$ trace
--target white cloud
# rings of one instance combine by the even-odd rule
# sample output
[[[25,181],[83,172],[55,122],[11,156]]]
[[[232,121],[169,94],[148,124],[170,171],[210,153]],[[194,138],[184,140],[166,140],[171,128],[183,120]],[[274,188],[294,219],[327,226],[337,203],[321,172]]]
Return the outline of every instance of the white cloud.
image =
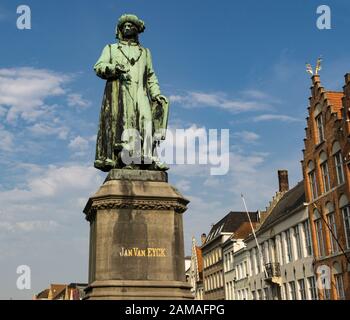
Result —
[[[220,185],[220,180],[217,178],[212,176],[210,177],[209,177],[204,181],[203,185],[206,187],[219,187]]]
[[[45,174],[32,180],[28,184],[31,193],[35,196],[41,195],[44,196],[56,196],[60,194],[65,194],[66,196],[69,191],[81,190],[88,190],[90,185],[95,185],[100,182],[100,178],[97,173],[97,170],[91,167],[79,166],[58,167],[54,166],[50,166]]]
[[[240,131],[242,132],[237,132],[232,135],[236,138],[237,138],[243,142],[248,143],[253,143],[259,140],[260,138],[261,137],[257,134],[253,132],[247,131]]]
[[[90,196],[97,191],[103,180],[102,174],[97,170],[89,166],[70,164],[58,166],[40,166],[33,164],[23,164],[15,177],[16,185],[4,191],[4,185],[0,190],[0,264],[2,268],[2,277],[0,281],[3,287],[8,288],[7,293],[2,292],[2,296],[9,295],[17,297],[20,293],[16,292],[14,281],[6,279],[15,272],[14,266],[25,264],[31,267],[32,272],[40,275],[33,284],[32,291],[26,291],[27,298],[45,288],[50,281],[67,283],[72,282],[87,282],[88,240],[89,225],[82,211]],[[62,266],[62,261],[70,261],[72,266],[68,273]]]
[[[85,151],[88,149],[89,145],[89,141],[86,139],[80,136],[78,136],[71,140],[68,146],[71,149],[75,151],[81,151],[79,152]]]
[[[0,125],[0,150],[3,151],[8,152],[13,150],[14,144],[14,138],[13,134],[5,129]]]
[[[8,108],[6,117],[7,121],[11,122],[15,121],[18,117],[28,121],[33,121],[42,115],[48,113],[48,108],[45,102],[47,98],[66,94],[65,93],[64,85],[70,80],[70,76],[44,69],[37,69],[28,67],[26,68],[18,68],[0,69],[0,106]]]
[[[52,202],[50,201],[63,197],[74,198],[75,203],[75,195],[85,191],[89,191],[93,186],[97,186],[102,181],[98,171],[92,167],[78,165],[60,166],[62,167],[52,166],[41,168],[36,165],[34,171],[30,165],[28,165],[28,170],[32,172],[27,176],[27,180],[18,187],[0,192],[0,203],[4,204],[4,208],[12,208],[23,205],[28,205],[29,211],[31,207],[30,203],[40,207],[40,204],[46,201]],[[35,202],[40,198],[40,203]]]
[[[64,140],[66,140],[69,132],[69,128],[65,126],[57,126],[55,127],[51,125],[44,123],[36,123],[36,124],[30,127],[29,128],[29,129],[32,133],[36,135],[43,136],[56,135],[59,139]]]
[[[69,144],[68,143],[68,148],[73,152],[72,155],[74,158],[85,157],[89,151],[89,150],[93,150],[95,147],[94,145],[96,142],[97,135],[92,135],[94,136],[87,137],[77,136],[71,140]]]
[[[270,121],[274,121],[291,122],[298,122],[303,120],[297,118],[286,115],[274,114],[264,114],[254,117],[253,120],[255,122]]]
[[[259,90],[254,89],[251,89],[243,91],[243,94],[249,97],[257,99],[269,99],[270,101],[271,97],[268,94]]]
[[[48,220],[50,221],[38,220],[36,221],[25,221],[10,223],[12,222],[0,222],[0,230],[14,232],[25,232],[40,231],[49,232],[53,230],[58,227],[58,223],[56,221]]]
[[[180,190],[185,191],[189,191],[191,188],[191,182],[189,180],[181,179],[183,180],[179,180],[176,184],[176,187]]]
[[[86,108],[90,106],[91,104],[91,102],[83,98],[81,94],[69,94],[67,97],[68,106],[75,107]]]
[[[241,112],[262,110],[266,110],[271,108],[270,103],[272,101],[260,101],[262,94],[257,98],[255,92],[255,96],[250,99],[235,99],[229,98],[226,94],[220,93],[189,92],[185,93],[187,94],[181,95],[170,95],[170,102],[182,104],[186,107],[213,107],[222,109],[231,112],[236,113]]]

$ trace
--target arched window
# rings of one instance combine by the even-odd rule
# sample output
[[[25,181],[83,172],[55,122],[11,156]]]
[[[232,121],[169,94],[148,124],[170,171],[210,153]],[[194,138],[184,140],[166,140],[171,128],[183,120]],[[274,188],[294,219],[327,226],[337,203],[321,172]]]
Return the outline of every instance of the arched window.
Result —
[[[315,168],[313,161],[310,160],[308,163],[308,172],[309,184],[311,193],[311,197],[312,199],[316,199],[318,197],[318,193],[316,177]]]
[[[315,118],[320,115],[322,111],[322,107],[320,103],[317,103],[316,107],[315,105],[314,116]]]
[[[327,158],[327,154],[323,151],[322,151],[319,156],[320,165],[322,177],[324,192],[326,192],[330,190],[330,181],[328,165]]]
[[[333,264],[333,268],[332,270],[333,274],[341,274],[342,272],[342,268],[340,264],[338,263],[340,262],[334,262]]]
[[[313,212],[314,218],[314,222],[316,235],[318,251],[318,256],[321,257],[325,256],[325,249],[323,236],[322,223],[321,217],[319,211],[316,209],[315,208]]]
[[[334,141],[333,145],[332,146],[332,153],[333,155],[340,151],[341,149],[340,145],[338,141]]]
[[[343,195],[340,196],[339,201],[339,207],[342,208],[348,205],[349,203],[347,196],[343,194]]]
[[[334,212],[334,206],[331,202],[327,202],[326,206],[325,207],[325,214],[327,215]]]
[[[314,209],[313,212],[313,219],[316,220],[320,219],[321,217],[319,212],[318,209]]]
[[[315,108],[314,114],[317,131],[317,143],[320,143],[324,141],[324,128],[322,114],[322,108],[320,104],[317,104]]]
[[[343,160],[341,152],[341,148],[339,142],[337,141],[336,140],[333,144],[332,149],[332,153],[335,165],[336,173],[337,177],[337,181],[338,185],[344,183],[345,179],[344,177]]]
[[[314,170],[315,169],[313,161],[310,160],[308,163],[308,172],[310,172]]]
[[[341,265],[337,262],[336,261],[333,265],[332,271],[334,276],[334,280],[336,288],[337,294],[337,299],[340,300],[344,300],[345,298],[345,293],[343,279],[342,269]]]
[[[329,226],[331,230],[328,229],[330,241],[331,243],[331,252],[334,253],[338,252],[339,250],[338,244],[336,238],[337,240],[338,235],[336,221],[335,222],[334,206],[331,202],[327,202],[325,209],[325,213],[327,216],[327,221]]]
[[[346,244],[348,249],[350,249],[350,212],[349,203],[347,197],[344,195],[342,195],[339,200],[339,206],[341,209],[343,218],[345,235],[346,237]]]

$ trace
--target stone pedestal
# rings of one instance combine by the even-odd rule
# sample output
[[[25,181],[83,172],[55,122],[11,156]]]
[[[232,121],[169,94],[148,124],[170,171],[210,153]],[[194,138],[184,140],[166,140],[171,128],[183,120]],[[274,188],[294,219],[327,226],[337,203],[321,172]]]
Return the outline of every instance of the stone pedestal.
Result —
[[[90,223],[89,283],[86,299],[191,299],[190,286],[186,283],[184,265],[183,215],[189,202],[178,191],[167,182],[167,174],[163,172],[131,170],[112,170],[104,183],[97,192],[89,200],[84,210],[87,219]]]

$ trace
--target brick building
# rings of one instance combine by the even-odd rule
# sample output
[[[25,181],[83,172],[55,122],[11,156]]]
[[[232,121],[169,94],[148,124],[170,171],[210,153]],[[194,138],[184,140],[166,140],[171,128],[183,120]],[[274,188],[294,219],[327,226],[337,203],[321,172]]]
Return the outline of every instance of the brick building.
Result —
[[[350,271],[349,267],[350,247],[350,209],[349,205],[350,195],[349,157],[350,119],[350,74],[345,75],[346,83],[342,92],[329,91],[323,88],[318,75],[312,76],[312,82],[310,102],[308,110],[309,114],[307,120],[304,155],[302,165],[307,206],[310,222],[314,254],[314,272],[318,274],[319,282],[324,279],[323,285],[319,285],[319,299],[350,299]]]
[[[192,246],[191,263],[189,275],[190,276],[189,281],[191,285],[191,291],[193,295],[195,300],[203,300],[204,293],[203,282],[203,264],[202,251],[200,246],[197,246],[195,238],[193,236],[192,241]],[[205,233],[201,235],[202,245],[205,241],[206,237]]]
[[[241,226],[249,221],[248,217],[246,212],[231,212],[212,227],[204,244],[202,245],[203,267],[204,297],[205,300],[224,300],[225,298],[224,263],[223,254],[223,245]],[[259,221],[259,212],[251,212],[249,213],[251,221],[254,223]]]

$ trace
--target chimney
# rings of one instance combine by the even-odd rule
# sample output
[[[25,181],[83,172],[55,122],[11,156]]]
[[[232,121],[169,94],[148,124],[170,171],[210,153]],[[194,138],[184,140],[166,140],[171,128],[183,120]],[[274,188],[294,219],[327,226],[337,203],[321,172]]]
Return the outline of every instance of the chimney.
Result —
[[[278,170],[279,189],[279,192],[285,192],[289,190],[288,172],[287,170]]]
[[[205,233],[204,232],[201,236],[201,240],[202,246],[205,242],[206,240],[206,236],[207,237]]]
[[[313,85],[317,85],[315,84],[320,83],[320,79],[319,75],[313,75],[311,79],[312,79],[312,80]]]

